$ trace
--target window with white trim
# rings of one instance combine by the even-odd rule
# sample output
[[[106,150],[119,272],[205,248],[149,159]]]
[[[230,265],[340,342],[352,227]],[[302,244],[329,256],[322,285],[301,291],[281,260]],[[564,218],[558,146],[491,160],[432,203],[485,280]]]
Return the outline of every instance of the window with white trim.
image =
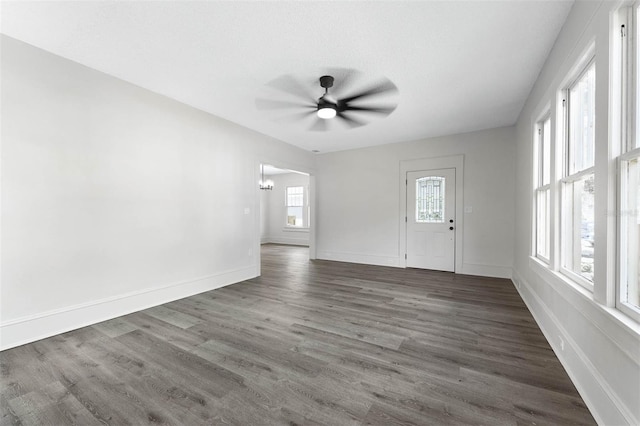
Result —
[[[591,290],[593,289],[594,266],[594,186],[595,176],[594,172],[595,120],[595,85],[596,77],[594,60],[592,59],[572,83],[563,93],[564,118],[565,124],[564,176],[561,181],[562,190],[561,215],[562,219],[560,236],[561,250],[561,271],[578,283]]]
[[[295,186],[291,187],[286,187],[286,227],[308,227],[308,211],[305,193],[306,193],[304,186]]]
[[[535,186],[534,194],[535,218],[535,256],[548,263],[550,255],[550,219],[551,179],[550,175],[551,169],[551,120],[548,113],[545,118],[538,122],[536,126],[536,145],[534,178]]]
[[[620,11],[622,24],[619,29],[621,40],[621,106],[621,154],[618,159],[619,209],[617,216],[619,233],[619,268],[616,306],[630,316],[640,320],[640,270],[638,266],[640,262],[640,132],[638,128],[640,124],[640,113],[638,109],[640,101],[640,32],[638,26],[640,11],[640,2],[636,2],[634,6],[625,8]]]

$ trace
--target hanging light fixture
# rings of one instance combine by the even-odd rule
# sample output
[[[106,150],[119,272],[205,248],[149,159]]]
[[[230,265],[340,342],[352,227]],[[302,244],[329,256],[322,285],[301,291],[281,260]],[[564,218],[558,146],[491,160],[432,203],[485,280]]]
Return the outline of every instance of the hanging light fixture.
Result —
[[[325,90],[325,94],[318,99],[317,110],[317,116],[322,119],[330,119],[334,118],[337,114],[337,106],[335,102],[329,97],[328,89],[333,86],[334,78],[331,76],[322,76],[320,79],[321,88],[322,86]]]
[[[335,104],[334,104],[329,101],[325,100],[323,95],[319,100],[317,110],[317,114],[319,118],[325,119],[329,119],[334,118],[337,114],[336,108]]]
[[[272,180],[265,180],[264,175],[264,165],[262,164],[260,165],[261,171],[261,179],[259,183],[259,189],[264,190],[271,190],[275,187]]]

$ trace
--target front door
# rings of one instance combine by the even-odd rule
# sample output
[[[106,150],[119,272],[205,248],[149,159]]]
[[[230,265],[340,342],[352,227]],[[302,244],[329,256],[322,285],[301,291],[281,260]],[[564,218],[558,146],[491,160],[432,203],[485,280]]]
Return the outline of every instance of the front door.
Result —
[[[454,272],[455,254],[455,169],[439,169],[411,172],[407,172],[407,254],[407,267],[448,271]]]

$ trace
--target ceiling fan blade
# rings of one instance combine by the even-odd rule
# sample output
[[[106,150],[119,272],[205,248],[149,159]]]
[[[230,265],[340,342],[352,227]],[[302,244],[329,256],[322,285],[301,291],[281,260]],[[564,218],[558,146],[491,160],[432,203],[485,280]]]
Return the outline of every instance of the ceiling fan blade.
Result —
[[[351,106],[347,105],[343,111],[344,112],[352,111],[363,112],[367,112],[383,114],[387,115],[394,111],[396,107],[395,106],[385,107],[371,107]]]
[[[372,96],[377,95],[384,93],[392,93],[398,91],[397,87],[391,82],[389,80],[373,85],[354,95],[349,96],[339,100],[339,103],[343,103],[347,104],[350,102]]]
[[[256,108],[260,110],[285,109],[298,109],[302,108],[311,109],[316,109],[318,105],[311,103],[300,103],[288,101],[283,101],[257,98],[255,101]]]
[[[267,83],[268,86],[282,92],[290,94],[306,102],[314,102],[317,97],[310,91],[308,87],[302,84],[294,77],[290,75],[283,75]]]
[[[333,95],[338,95],[342,93],[345,93],[347,88],[351,85],[357,75],[360,74],[358,71],[352,69],[340,68],[334,68],[329,70],[328,69],[328,74],[334,76],[334,83],[330,91]]]
[[[317,118],[316,122],[308,129],[311,131],[327,131],[328,129],[328,124],[326,119]]]
[[[350,117],[342,112],[341,112],[337,114],[337,117],[341,118],[345,124],[352,128],[359,127],[365,125],[366,123],[362,121],[354,119],[353,117]]]
[[[300,113],[295,114],[291,114],[279,117],[273,120],[274,121],[280,123],[294,122],[299,121],[311,116],[311,115],[315,115],[316,111],[315,109],[313,110],[307,111]]]

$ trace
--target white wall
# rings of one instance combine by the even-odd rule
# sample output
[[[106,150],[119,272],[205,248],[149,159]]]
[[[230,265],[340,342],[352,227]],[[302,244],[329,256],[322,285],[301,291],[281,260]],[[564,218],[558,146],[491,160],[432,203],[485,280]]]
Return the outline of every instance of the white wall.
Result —
[[[1,345],[3,349],[258,275],[259,226],[258,163],[266,160],[306,170],[313,167],[314,156],[304,151],[2,35],[1,41],[2,125],[2,260],[0,304]]]
[[[520,116],[517,126],[516,242],[514,280],[518,289],[597,421],[602,425],[640,424],[640,326],[613,309],[612,293],[607,291],[615,280],[615,246],[609,242],[615,240],[615,215],[610,214],[615,205],[615,164],[607,146],[611,129],[608,125],[610,94],[609,65],[611,36],[619,32],[610,28],[610,20],[618,2],[595,2],[576,2]],[[555,96],[574,65],[592,42],[595,42],[596,66],[596,214],[595,293],[591,294],[561,279],[557,273],[550,272],[531,259],[532,177],[532,147],[535,122],[548,104],[555,111]]]
[[[260,190],[260,236],[261,244],[268,243],[270,217],[269,198],[269,191],[265,190]]]
[[[400,221],[400,161],[464,154],[464,205],[473,209],[472,213],[464,214],[463,255],[462,270],[457,273],[510,277],[513,259],[515,148],[515,129],[510,127],[347,151],[317,155],[318,181],[317,258],[394,266],[400,266],[404,260],[404,248],[399,246],[402,229]]]
[[[310,180],[308,175],[296,173],[286,173],[267,176],[274,182],[274,190],[263,191],[262,197],[264,210],[264,228],[261,234],[261,241],[264,243],[272,243],[309,246],[309,228],[308,224],[304,229],[288,228],[285,226],[286,218],[286,187],[291,186],[303,186],[308,193]]]

